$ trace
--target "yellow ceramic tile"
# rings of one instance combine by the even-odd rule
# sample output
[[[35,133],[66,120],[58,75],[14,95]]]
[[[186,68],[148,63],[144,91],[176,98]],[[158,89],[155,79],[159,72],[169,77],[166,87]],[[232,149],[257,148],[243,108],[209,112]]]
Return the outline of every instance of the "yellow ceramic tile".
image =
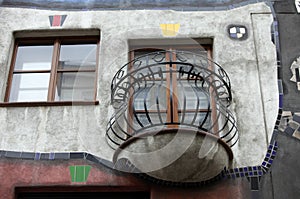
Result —
[[[167,37],[169,37],[176,36],[179,30],[180,26],[179,22],[178,24],[160,24],[160,27],[164,36]]]

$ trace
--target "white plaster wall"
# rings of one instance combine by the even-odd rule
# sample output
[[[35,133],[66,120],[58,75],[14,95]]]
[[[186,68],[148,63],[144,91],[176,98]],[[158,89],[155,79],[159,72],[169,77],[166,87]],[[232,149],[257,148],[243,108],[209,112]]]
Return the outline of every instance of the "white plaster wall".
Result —
[[[3,103],[13,42],[13,32],[25,30],[52,30],[85,29],[96,28],[101,30],[100,57],[98,76],[98,93],[97,100],[101,101],[98,106],[40,107],[14,108],[15,107],[0,108],[0,150],[43,152],[74,151],[86,151],[106,159],[111,159],[113,151],[106,143],[105,138],[106,125],[112,113],[110,106],[110,84],[114,74],[121,66],[127,62],[128,40],[133,39],[140,39],[163,38],[159,25],[163,23],[180,23],[180,29],[177,38],[208,37],[213,38],[213,59],[224,68],[230,77],[232,85],[233,101],[231,108],[237,119],[240,136],[240,142],[234,149],[235,161],[234,166],[244,166],[261,164],[276,118],[278,105],[277,98],[277,92],[275,54],[275,47],[271,41],[270,27],[272,19],[269,8],[263,3],[250,5],[227,11],[191,12],[172,11],[168,10],[158,11],[139,10],[121,11],[78,11],[74,12],[60,11],[51,11],[15,8],[0,8],[0,99]],[[242,41],[236,41],[229,38],[227,34],[227,27],[231,24],[245,25],[249,32],[249,39]],[[67,18],[62,28],[51,28],[49,22],[48,15],[66,14]]]

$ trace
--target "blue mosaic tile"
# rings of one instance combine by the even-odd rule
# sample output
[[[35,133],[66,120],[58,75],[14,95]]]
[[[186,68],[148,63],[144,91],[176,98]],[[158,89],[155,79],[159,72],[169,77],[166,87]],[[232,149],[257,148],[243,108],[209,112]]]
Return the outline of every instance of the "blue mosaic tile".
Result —
[[[51,152],[49,155],[49,160],[54,160],[55,158],[55,153]]]
[[[40,160],[41,154],[42,153],[36,152],[34,158],[34,160]]]
[[[281,93],[279,96],[279,107],[282,108],[283,108],[283,95]]]

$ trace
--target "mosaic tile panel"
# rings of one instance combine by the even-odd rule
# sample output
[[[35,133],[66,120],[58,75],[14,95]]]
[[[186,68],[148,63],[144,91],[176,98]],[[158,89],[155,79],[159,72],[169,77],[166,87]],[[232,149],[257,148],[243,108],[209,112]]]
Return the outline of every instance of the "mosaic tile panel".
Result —
[[[67,16],[68,15],[51,15],[53,16],[49,16],[49,20],[51,28],[52,27],[59,27],[63,26],[64,23]]]
[[[268,147],[268,151],[265,158],[263,163],[259,166],[251,166],[231,169],[227,170],[226,168],[217,176],[207,181],[191,183],[172,182],[156,179],[145,174],[139,172],[135,167],[129,160],[125,159],[120,159],[114,166],[112,162],[100,158],[91,154],[85,152],[63,153],[57,153],[53,152],[49,153],[43,153],[35,152],[37,153],[24,152],[4,151],[0,151],[0,158],[10,158],[29,159],[38,161],[43,160],[60,160],[79,159],[88,160],[98,164],[102,164],[109,167],[124,171],[134,173],[139,176],[152,182],[160,185],[175,186],[188,187],[203,186],[211,183],[218,180],[223,179],[231,179],[240,178],[244,177],[251,178],[261,177],[271,166],[276,155],[277,146],[276,142]],[[82,182],[82,175],[78,174],[80,177],[72,177],[72,182]],[[72,166],[72,170],[70,167],[70,173],[71,171],[73,176],[76,172]],[[81,167],[78,169],[81,171]]]
[[[230,25],[228,28],[228,33],[230,38],[237,40],[243,40],[247,39],[248,35],[248,31],[246,27],[242,25]]]
[[[263,162],[262,165],[261,165],[264,172],[265,173],[269,170],[273,162],[276,155],[276,152],[278,148],[277,143],[276,141],[274,144],[271,144],[269,145],[267,153]]]
[[[72,183],[73,182],[86,182],[88,178],[91,168],[91,166],[87,165],[76,165],[74,166],[70,166],[69,169]]]

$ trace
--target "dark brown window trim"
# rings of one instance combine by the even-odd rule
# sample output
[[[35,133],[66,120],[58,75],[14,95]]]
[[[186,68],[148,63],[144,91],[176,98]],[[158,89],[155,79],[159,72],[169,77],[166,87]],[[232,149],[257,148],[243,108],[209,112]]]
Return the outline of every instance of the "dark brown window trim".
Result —
[[[2,102],[0,103],[0,107],[30,107],[47,106],[78,106],[95,105],[99,105],[99,101],[98,100],[96,101],[55,101],[31,102]]]
[[[103,185],[97,186],[98,185],[80,186],[81,185],[75,186],[74,185],[70,186],[66,185],[48,186],[44,185],[46,186],[16,186],[15,188],[15,192],[17,193],[22,192],[26,193],[27,192],[47,192],[51,191],[60,192],[102,192],[108,191],[121,192],[149,192],[152,190],[147,185],[135,186],[107,186]]]
[[[87,186],[74,186],[59,185],[55,186],[35,186],[19,187],[15,187],[14,192],[14,198],[16,199],[21,198],[19,197],[23,195],[34,194],[52,193],[59,194],[74,194],[79,193],[77,194],[85,193],[85,195],[99,194],[104,193],[109,193],[109,192],[118,194],[126,193],[124,194],[139,193],[146,194],[144,195],[148,197],[146,198],[151,198],[151,188],[146,185],[144,186],[106,186],[108,185],[98,186],[93,185]]]

